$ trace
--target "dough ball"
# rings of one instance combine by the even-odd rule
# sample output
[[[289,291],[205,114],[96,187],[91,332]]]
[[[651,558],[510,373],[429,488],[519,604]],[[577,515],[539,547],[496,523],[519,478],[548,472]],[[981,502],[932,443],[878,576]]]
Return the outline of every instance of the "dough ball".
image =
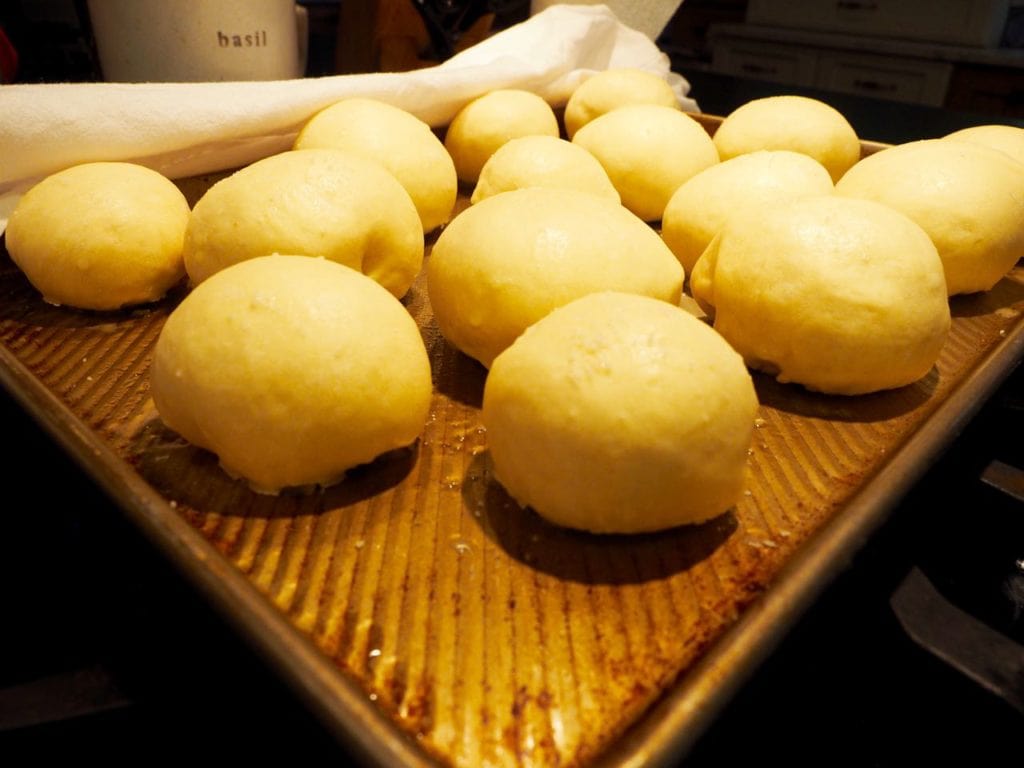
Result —
[[[690,283],[694,298],[713,309],[714,326],[744,358],[749,366],[777,377],[780,382],[795,382],[825,393],[854,395],[903,386],[924,377],[935,364],[950,327],[950,313],[941,262],[927,234],[910,219],[887,205],[831,195],[804,198],[733,215],[696,264]]]
[[[590,192],[619,203],[621,198],[603,168],[594,156],[584,149],[558,137],[537,135],[512,139],[496,151],[485,163],[471,198],[473,204],[492,195],[525,187],[538,186],[565,188]]]
[[[96,162],[74,166],[51,175],[30,189],[20,200],[11,214],[6,231],[6,247],[12,259],[48,303],[93,310],[110,310],[157,300],[185,276],[182,255],[183,240],[190,210],[185,197],[171,181],[155,171],[139,165],[120,162]]]
[[[597,157],[621,196],[622,204],[645,221],[660,220],[673,193],[688,179],[720,161],[711,137],[692,116],[673,108],[649,104],[635,104],[621,107],[596,118],[584,126],[575,134],[573,141]]]
[[[992,124],[969,127],[949,134],[944,138],[978,144],[1002,151],[1019,162],[1024,163],[1024,128],[1007,125]]]
[[[590,292],[612,290],[643,294],[675,304],[680,301],[684,271],[653,229],[615,202],[575,190],[532,187],[492,196],[463,211],[441,232],[426,264],[428,294],[440,332],[453,346],[489,367],[493,359],[528,327],[555,308]]]
[[[151,393],[164,424],[192,443],[216,453],[227,474],[245,479],[255,491],[273,493],[290,486],[328,485],[341,479],[345,471],[416,440],[425,424],[432,393],[429,360],[417,326],[400,302],[378,284],[353,269],[317,257],[274,255],[251,259],[226,268],[195,288],[169,316],[157,341],[151,373]]]
[[[580,128],[595,118],[621,106],[640,103],[653,104],[679,109],[679,101],[671,86],[661,77],[649,71],[630,68],[605,70],[593,75],[578,86],[569,97],[564,112],[564,123],[570,140]]]
[[[752,100],[740,106],[724,119],[714,134],[714,142],[722,160],[762,149],[786,149],[806,154],[819,161],[836,181],[860,158],[861,149],[859,139],[854,129],[841,113],[829,105],[816,99],[793,95],[781,95]]]
[[[365,98],[350,98],[328,107],[311,118],[300,132],[294,145],[294,149],[331,148],[345,150],[380,163],[395,176],[410,195],[420,216],[424,232],[428,232],[447,222],[455,205],[458,183],[453,162],[442,142],[426,123],[405,110],[377,100]]]
[[[739,355],[711,328],[682,309],[647,297],[613,292],[590,294],[555,310],[534,325],[497,357],[485,383],[482,414],[495,476],[517,502],[559,525],[603,533],[637,533],[704,521],[729,509],[740,498],[758,403],[750,375]]]
[[[1005,153],[973,143],[940,139],[929,139],[890,147],[867,157],[851,169],[836,186],[836,194],[874,200],[901,211],[920,225],[931,237],[943,262],[949,296],[988,290],[1006,274],[1024,253],[1024,164],[1008,162]]]
[[[341,150],[311,149],[272,155],[239,170],[212,186],[195,204],[186,231],[184,253],[186,271],[195,285],[230,265],[251,258],[277,253],[324,257],[362,271],[399,297],[405,294],[422,267],[424,240],[421,222],[411,198],[394,176],[377,163]]]
[[[710,167],[690,178],[673,195],[665,209],[662,222],[662,237],[689,274],[700,256],[730,215],[772,203],[808,195],[827,194],[833,192],[833,182],[824,167],[809,156],[786,150],[762,150],[735,157]]]
[[[444,143],[454,162],[459,179],[469,184],[475,184],[487,159],[509,140],[528,135],[545,135],[558,137],[560,133],[557,119],[552,108],[543,98],[529,91],[514,89],[499,89],[480,96],[463,107],[452,120],[446,132]]]

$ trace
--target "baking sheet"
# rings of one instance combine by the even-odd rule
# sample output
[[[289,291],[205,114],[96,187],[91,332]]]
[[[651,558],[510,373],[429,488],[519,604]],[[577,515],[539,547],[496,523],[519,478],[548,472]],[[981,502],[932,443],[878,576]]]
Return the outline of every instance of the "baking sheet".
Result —
[[[182,290],[150,307],[100,314],[47,306],[3,252],[0,256],[0,381],[238,628],[354,752],[375,765],[537,765],[665,764],[684,754],[730,696],[1022,356],[1024,279],[1017,269],[987,294],[953,298],[953,329],[936,367],[923,381],[897,391],[853,398],[818,395],[755,376],[761,409],[749,460],[747,490],[735,509],[703,525],[636,537],[599,537],[557,529],[515,505],[491,478],[479,409],[485,370],[446,344],[435,329],[422,275],[404,302],[421,327],[431,360],[436,393],[423,436],[414,448],[387,455],[322,493],[261,497],[223,475],[213,456],[186,444],[162,425],[147,392],[150,355],[163,321],[183,295]],[[212,180],[198,178],[183,185],[194,198]]]

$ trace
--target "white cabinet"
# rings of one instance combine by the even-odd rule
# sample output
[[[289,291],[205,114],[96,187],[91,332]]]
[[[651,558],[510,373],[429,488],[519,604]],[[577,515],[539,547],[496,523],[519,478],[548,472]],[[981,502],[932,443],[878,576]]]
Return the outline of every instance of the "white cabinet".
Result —
[[[962,90],[963,71],[976,72],[973,83],[1001,78],[1009,83],[1004,88],[1007,114],[1019,115],[1019,105],[1012,103],[1024,89],[1024,49],[953,45],[932,41],[910,40],[786,27],[775,27],[748,23],[713,24],[708,31],[712,70],[735,76],[928,106],[949,106],[955,91]],[[845,2],[875,2],[871,0],[841,0]],[[829,0],[814,5],[829,5]]]
[[[816,51],[780,45],[767,41],[731,39],[713,47],[713,66],[716,71],[748,78],[811,87],[815,85],[817,66],[817,55]]]
[[[858,35],[890,37],[908,40],[934,41],[960,45],[990,47],[998,46],[1009,12],[1010,0],[748,0],[746,20],[750,24],[839,32]]]
[[[902,102],[938,106],[944,103],[954,65],[945,62],[793,44],[779,41],[752,39],[742,36],[715,35],[712,51],[712,70],[730,75]]]
[[[940,107],[944,104],[953,68],[952,64],[945,62],[935,62],[834,51],[822,51],[817,58],[815,86],[823,90]]]

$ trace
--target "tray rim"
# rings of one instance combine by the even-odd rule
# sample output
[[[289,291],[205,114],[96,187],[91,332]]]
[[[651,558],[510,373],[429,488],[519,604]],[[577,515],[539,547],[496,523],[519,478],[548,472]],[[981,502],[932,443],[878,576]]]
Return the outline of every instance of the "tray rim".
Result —
[[[673,766],[688,753],[736,693],[770,655],[821,594],[850,566],[856,555],[924,475],[928,467],[944,453],[1024,359],[1024,318],[1019,318],[1013,328],[990,349],[880,467],[878,472],[863,484],[842,510],[809,536],[779,570],[773,582],[678,680],[594,766],[624,765]]]
[[[842,511],[816,530],[780,569],[775,580],[708,649],[609,749],[594,760],[592,766],[673,766],[688,753],[744,683],[780,643],[817,598],[849,565],[852,559],[927,470],[932,460],[939,458],[1024,358],[1024,321],[1024,316],[989,350],[858,491]],[[377,765],[431,766],[439,764],[372,703],[355,681],[348,678],[240,571],[189,523],[89,426],[84,423],[4,345],[0,343],[0,384],[200,593],[215,605],[246,643],[271,664],[328,731],[361,761]]]
[[[737,692],[782,641],[817,598],[837,578],[918,481],[1024,359],[1024,315],[980,359],[863,484],[839,512],[811,534],[778,571],[774,580],[673,684],[626,731],[590,764],[596,768],[608,766],[673,766],[689,752]],[[246,643],[277,672],[320,723],[361,763],[386,766],[435,766],[440,764],[395,723],[265,595],[98,434],[19,360],[6,344],[0,343],[0,385],[167,559],[192,587],[209,600]],[[706,129],[717,127],[722,117],[700,113],[693,115]],[[862,140],[862,151],[867,155],[891,145]]]
[[[356,683],[345,676],[256,586],[190,524],[89,426],[84,423],[4,345],[0,343],[0,385],[66,453],[87,474],[113,503],[202,595],[213,604],[252,649],[274,667],[321,723],[361,761],[384,766],[420,766],[437,765],[374,705]]]

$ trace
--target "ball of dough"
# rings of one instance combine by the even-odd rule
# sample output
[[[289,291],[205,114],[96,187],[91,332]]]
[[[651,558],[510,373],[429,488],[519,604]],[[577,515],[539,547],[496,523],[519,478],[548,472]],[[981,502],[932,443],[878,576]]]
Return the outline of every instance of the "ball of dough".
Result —
[[[1008,160],[1003,152],[973,143],[940,139],[929,139],[890,147],[867,157],[851,169],[836,186],[836,194],[874,200],[897,209],[918,223],[931,237],[943,262],[949,295],[988,290],[1006,274],[1024,253],[1024,165]]]
[[[605,70],[593,75],[574,89],[567,102],[564,112],[564,122],[567,135],[571,139],[580,128],[595,118],[621,106],[641,103],[654,104],[679,109],[680,105],[677,96],[665,79],[649,71],[631,68]]]
[[[594,156],[584,149],[558,137],[537,135],[522,137],[511,140],[496,151],[485,163],[471,198],[472,204],[499,193],[526,187],[539,186],[575,189],[593,193],[619,203],[621,198],[603,168]]]
[[[425,424],[432,393],[429,360],[417,326],[400,302],[378,284],[355,270],[324,259],[301,256],[275,255],[255,258],[226,268],[195,288],[169,316],[157,341],[151,373],[151,393],[164,424],[190,442],[216,453],[227,474],[245,479],[255,491],[273,493],[290,486],[328,485],[341,479],[346,470],[416,441]]]
[[[927,234],[908,217],[880,203],[831,195],[805,198],[751,210],[730,218],[696,265],[689,282],[695,299],[714,310],[714,326],[744,358],[749,366],[776,376],[780,382],[795,382],[820,392],[854,395],[903,386],[924,377],[935,364],[950,327],[950,314],[941,261]]]
[[[807,154],[819,161],[836,181],[860,159],[861,149],[859,139],[853,127],[839,111],[820,100],[797,95],[782,95],[756,99],[743,104],[725,117],[714,134],[714,142],[722,160],[761,149],[786,149]]]
[[[943,138],[954,140],[960,140],[978,144],[1002,151],[1019,162],[1024,163],[1024,128],[1007,125],[993,124],[974,126],[959,130],[949,134]]]
[[[499,89],[480,96],[467,104],[455,115],[446,132],[444,143],[454,162],[459,179],[469,184],[475,184],[487,159],[503,145],[511,139],[529,135],[559,136],[560,132],[557,119],[551,106],[541,97],[531,92],[517,89]]]
[[[463,211],[443,230],[433,248],[426,266],[428,294],[440,332],[452,345],[487,366],[530,325],[555,308],[588,293],[607,289],[642,294],[673,303],[680,301],[684,272],[675,257],[651,228],[619,204],[578,190],[532,187],[492,196]]]
[[[833,182],[824,167],[809,156],[786,150],[761,150],[735,157],[710,167],[689,179],[675,192],[666,207],[662,221],[662,237],[687,271],[691,272],[697,260],[730,215],[772,203],[808,195],[827,194],[833,192]]]
[[[740,356],[711,328],[682,309],[647,297],[604,291],[575,300],[537,322],[495,360],[485,384],[482,411],[495,476],[517,502],[559,525],[605,533],[637,533],[702,522],[731,508],[742,494],[747,456],[758,406],[752,380]]]
[[[380,163],[395,176],[410,195],[420,216],[424,232],[428,232],[447,222],[455,205],[458,183],[452,159],[429,125],[405,110],[377,100],[365,98],[350,98],[335,104],[314,115],[301,130],[295,142],[294,149],[329,148],[345,150]]]
[[[212,186],[195,204],[186,231],[184,250],[185,267],[193,283],[198,284],[225,267],[247,259],[277,253],[324,257],[364,272],[399,297],[405,294],[422,267],[424,240],[421,222],[411,198],[394,176],[377,163],[341,150],[309,149],[272,155],[241,169]]]
[[[621,107],[594,119],[576,133],[572,141],[592,153],[602,165],[621,196],[622,204],[645,221],[660,220],[673,193],[688,179],[720,161],[713,142],[703,127],[691,116],[674,108],[649,104],[635,104]]]
[[[108,310],[157,300],[185,276],[182,254],[183,241],[190,210],[185,197],[171,181],[147,167],[121,162],[96,162],[74,166],[45,178],[23,196],[10,216],[6,232],[6,244],[9,255],[47,302],[89,310]]]

